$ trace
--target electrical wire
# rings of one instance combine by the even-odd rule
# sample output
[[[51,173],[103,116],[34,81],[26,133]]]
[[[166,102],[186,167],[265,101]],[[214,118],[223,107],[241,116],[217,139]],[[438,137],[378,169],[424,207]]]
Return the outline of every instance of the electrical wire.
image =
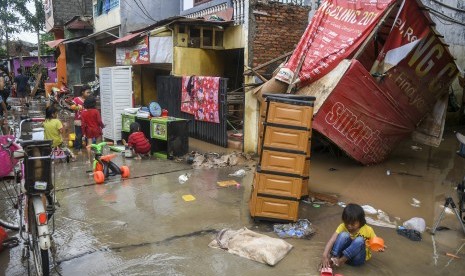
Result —
[[[149,15],[150,19],[156,22],[158,21],[156,20],[151,16],[149,12],[146,8],[142,1],[143,0],[135,0],[137,3],[137,1],[141,4],[147,15],[148,17]]]
[[[460,21],[455,20],[455,19],[448,16],[434,9],[427,6],[424,6],[430,9],[429,12],[434,14],[450,22],[452,22],[460,25],[465,26],[465,23],[464,23]]]
[[[456,7],[450,6],[437,0],[429,0],[436,3],[447,8],[457,11],[461,12],[465,12],[465,9],[458,8]]]
[[[146,14],[142,15],[141,13],[139,13],[137,9],[136,9],[130,4],[129,3],[127,0],[121,0],[123,1],[132,9],[130,10],[134,12],[142,18],[152,20],[145,15]]]
[[[138,0],[134,0],[134,2],[139,8],[147,17],[148,18],[153,21],[156,22],[158,21],[154,19],[153,19],[148,12],[148,11],[143,9],[139,4]]]

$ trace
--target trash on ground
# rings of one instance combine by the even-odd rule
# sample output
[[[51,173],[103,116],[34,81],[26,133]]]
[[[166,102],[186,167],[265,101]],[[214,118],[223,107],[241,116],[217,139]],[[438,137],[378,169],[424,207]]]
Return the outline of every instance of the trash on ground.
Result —
[[[320,205],[315,203],[312,205],[314,208],[320,208]]]
[[[180,184],[183,184],[189,179],[190,175],[191,174],[186,173],[181,175],[178,178],[178,180]]]
[[[342,202],[337,202],[337,203],[340,207],[345,208],[346,207],[346,203]]]
[[[367,216],[366,218],[366,222],[367,224],[376,226],[390,228],[395,229],[396,227],[396,225],[392,223],[389,223],[384,221],[378,220],[376,220],[372,218]]]
[[[410,203],[411,206],[416,207],[420,207],[421,203],[422,202],[415,198],[412,198],[412,203]]]
[[[236,182],[238,181],[232,180],[228,180],[224,181],[221,181],[217,182],[218,186],[223,187],[228,187],[233,186],[240,187],[240,183]]]
[[[336,196],[327,194],[320,193],[314,192],[309,192],[309,198],[312,198],[327,202],[334,204],[338,203],[338,200]]]
[[[273,227],[275,233],[281,238],[304,238],[309,239],[315,232],[310,221],[307,219],[299,219],[296,223],[280,224],[274,224]]]
[[[426,224],[424,218],[414,217],[408,220],[403,223],[403,226],[408,229],[412,229],[420,232],[424,232],[426,228]]]
[[[391,176],[389,175],[394,175],[394,174],[407,176],[418,177],[423,177],[422,175],[410,174],[412,173],[404,172],[396,172],[389,170],[387,170],[386,173],[386,175]]]
[[[412,150],[417,151],[421,151],[422,149],[422,148],[418,146],[412,145],[411,148]]]
[[[240,169],[235,172],[231,174],[228,175],[230,176],[239,177],[243,177],[246,173],[247,172],[243,169]]]
[[[240,152],[234,152],[229,154],[221,155],[218,153],[211,152],[202,154],[194,152],[188,155],[188,161],[192,159],[193,168],[217,168],[230,166],[234,166],[238,165],[243,164],[252,159],[250,155]]]
[[[254,232],[245,227],[238,230],[224,229],[219,232],[215,238],[208,246],[212,248],[222,249],[226,250],[230,253],[249,259],[272,266],[276,265],[278,262],[286,256],[293,246],[287,242],[281,239],[268,237],[268,236]]]
[[[449,257],[455,258],[456,259],[460,259],[460,257],[454,254],[450,253],[446,253],[445,255]]]
[[[378,213],[378,211],[373,207],[369,205],[365,205],[361,206],[366,214],[374,215]]]
[[[184,195],[182,196],[183,200],[187,202],[192,201],[194,201],[196,198],[192,195],[188,194],[190,195]]]
[[[422,239],[421,234],[419,231],[412,229],[408,229],[402,226],[399,226],[396,231],[399,235],[403,236],[413,241],[421,241]]]
[[[334,168],[330,167],[332,168],[329,168],[329,171],[336,171],[338,169]]]

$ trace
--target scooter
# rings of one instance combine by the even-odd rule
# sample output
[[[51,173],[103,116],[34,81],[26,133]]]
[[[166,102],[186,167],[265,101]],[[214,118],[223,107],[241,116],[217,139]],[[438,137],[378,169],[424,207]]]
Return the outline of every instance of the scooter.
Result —
[[[127,178],[130,176],[130,172],[129,167],[125,166],[118,167],[115,163],[110,160],[115,158],[116,154],[102,155],[103,147],[111,143],[103,142],[97,144],[93,144],[86,147],[90,148],[94,153],[93,169],[94,175],[93,173],[94,180],[97,184],[101,184],[110,176],[121,175],[121,178]]]

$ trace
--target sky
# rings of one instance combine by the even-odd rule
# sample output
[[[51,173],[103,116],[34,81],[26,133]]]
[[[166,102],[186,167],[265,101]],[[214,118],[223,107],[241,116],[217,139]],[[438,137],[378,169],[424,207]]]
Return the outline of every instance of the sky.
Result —
[[[13,38],[16,39],[21,39],[21,40],[33,43],[37,43],[37,35],[36,33],[26,32],[21,32],[23,33],[15,34],[14,33]],[[28,9],[32,12],[35,12],[34,2],[29,2],[27,5]]]

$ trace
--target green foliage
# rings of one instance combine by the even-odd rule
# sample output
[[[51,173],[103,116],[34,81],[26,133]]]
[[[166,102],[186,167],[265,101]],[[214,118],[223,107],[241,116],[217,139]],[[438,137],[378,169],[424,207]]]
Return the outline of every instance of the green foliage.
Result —
[[[52,33],[47,33],[43,34],[40,34],[40,51],[41,55],[53,55],[55,50],[49,47],[45,42],[52,41],[54,40],[54,37]]]
[[[32,0],[0,0],[0,14],[1,30],[2,28],[1,35],[3,36],[7,34],[11,34],[18,33],[28,28],[28,19],[32,16],[26,6],[27,2]]]

